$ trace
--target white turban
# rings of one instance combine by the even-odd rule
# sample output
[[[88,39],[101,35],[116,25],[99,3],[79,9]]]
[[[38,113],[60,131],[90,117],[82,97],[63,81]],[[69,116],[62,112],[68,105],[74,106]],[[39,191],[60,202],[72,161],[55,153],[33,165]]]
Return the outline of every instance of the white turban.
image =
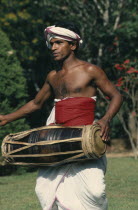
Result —
[[[46,43],[48,48],[51,48],[50,40],[53,38],[57,38],[68,41],[77,41],[79,43],[79,47],[83,42],[80,36],[76,33],[75,32],[65,28],[53,26],[50,26],[48,27],[44,30],[46,39]]]

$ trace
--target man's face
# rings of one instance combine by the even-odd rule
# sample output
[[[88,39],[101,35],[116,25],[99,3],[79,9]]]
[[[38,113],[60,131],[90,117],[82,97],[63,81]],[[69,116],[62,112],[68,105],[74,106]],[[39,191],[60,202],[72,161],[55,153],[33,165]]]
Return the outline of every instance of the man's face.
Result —
[[[58,61],[63,60],[69,56],[74,49],[74,46],[70,43],[64,40],[56,38],[52,38],[54,39],[51,39],[50,43],[51,45],[51,49],[54,60]]]

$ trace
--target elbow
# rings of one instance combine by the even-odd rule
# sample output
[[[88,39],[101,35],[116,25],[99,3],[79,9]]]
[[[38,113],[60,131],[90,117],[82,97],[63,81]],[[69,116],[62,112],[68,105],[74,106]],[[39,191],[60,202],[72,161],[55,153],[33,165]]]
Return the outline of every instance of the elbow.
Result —
[[[110,99],[114,101],[115,103],[115,101],[121,106],[123,103],[123,96],[120,92],[116,92],[115,94],[110,97]]]
[[[36,110],[40,110],[42,108],[42,104],[35,104],[36,108]]]
[[[119,103],[122,104],[123,102],[123,96],[120,92],[116,92],[118,93],[114,95],[116,96],[114,96]]]
[[[40,110],[42,106],[43,105],[37,104],[36,106],[36,110]]]
[[[123,95],[119,92],[114,96],[114,100],[115,104],[118,104],[119,108],[122,106],[123,102]]]
[[[42,105],[43,104],[34,100],[36,99],[32,100],[34,111],[36,111],[40,109],[41,109]]]

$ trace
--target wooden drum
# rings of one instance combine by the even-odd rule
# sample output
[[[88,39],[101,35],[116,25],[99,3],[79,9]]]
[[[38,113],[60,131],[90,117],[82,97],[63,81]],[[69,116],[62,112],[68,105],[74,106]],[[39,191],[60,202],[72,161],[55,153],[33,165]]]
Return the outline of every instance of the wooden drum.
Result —
[[[70,162],[83,160],[89,158],[96,159],[101,157],[106,151],[106,144],[102,140],[99,134],[100,130],[100,126],[96,125],[78,126],[69,127],[57,126],[46,126],[26,131],[7,135],[4,139],[2,143],[2,155],[4,160],[2,164],[25,165],[30,165],[51,166]]]

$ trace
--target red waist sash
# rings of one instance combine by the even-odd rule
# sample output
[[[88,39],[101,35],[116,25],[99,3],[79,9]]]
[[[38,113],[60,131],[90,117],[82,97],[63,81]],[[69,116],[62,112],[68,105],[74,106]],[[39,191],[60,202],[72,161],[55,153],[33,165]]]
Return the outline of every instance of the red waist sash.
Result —
[[[94,120],[94,115],[95,107],[96,103],[94,99],[86,97],[76,97],[74,98],[70,98],[64,99],[58,102],[56,102],[55,107],[55,114],[56,124],[62,124],[66,126],[86,125],[91,124],[92,124]]]

